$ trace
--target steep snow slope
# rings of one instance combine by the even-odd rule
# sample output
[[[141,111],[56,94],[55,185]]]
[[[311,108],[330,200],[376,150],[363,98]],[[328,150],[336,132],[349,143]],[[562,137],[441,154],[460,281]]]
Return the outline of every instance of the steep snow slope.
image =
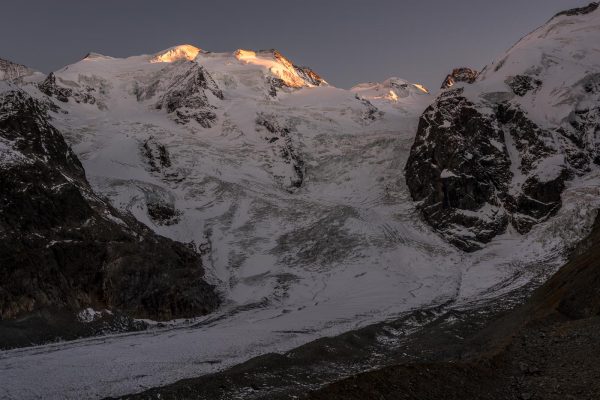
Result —
[[[510,228],[525,234],[536,224],[554,216],[563,203],[560,196],[567,180],[596,170],[600,161],[600,50],[600,11],[596,2],[587,7],[559,14],[521,40],[494,63],[484,69],[472,84],[458,82],[442,93],[423,115],[407,167],[407,179],[413,198],[418,201],[425,219],[445,237],[463,249],[472,250],[480,248],[494,237]]]
[[[223,368],[264,352],[286,350],[317,337],[363,326],[427,304],[459,305],[470,299],[495,296],[545,274],[563,261],[563,250],[585,234],[594,215],[591,198],[597,197],[597,180],[576,181],[563,194],[566,205],[555,218],[535,228],[528,235],[506,234],[476,254],[467,255],[440,239],[421,220],[411,199],[402,174],[420,114],[431,99],[419,87],[395,78],[381,84],[362,84],[349,91],[329,86],[310,69],[298,67],[274,51],[258,52],[211,53],[199,51],[193,62],[178,56],[176,62],[155,62],[157,55],[118,59],[94,54],[53,74],[41,85],[42,95],[32,85],[25,88],[37,96],[50,96],[66,113],[57,113],[54,120],[82,161],[93,188],[160,234],[192,245],[204,255],[208,273],[228,301],[216,315],[149,333],[113,336],[4,352],[0,356],[0,392],[7,397],[77,398],[122,394]],[[33,386],[24,376],[41,377]],[[398,99],[378,95],[393,90]]]

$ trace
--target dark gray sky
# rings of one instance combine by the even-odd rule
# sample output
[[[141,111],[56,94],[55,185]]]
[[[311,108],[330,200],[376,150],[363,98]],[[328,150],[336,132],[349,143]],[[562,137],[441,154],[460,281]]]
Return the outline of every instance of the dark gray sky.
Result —
[[[365,81],[379,81],[391,76],[398,76],[436,89],[448,71],[457,66],[483,67],[524,35],[545,22],[558,11],[587,4],[589,0],[322,0],[215,0],[211,1],[151,0],[38,0],[8,0],[0,8],[0,57],[24,64],[47,73],[78,60],[91,51],[117,57],[153,53],[176,44],[190,43],[208,51],[232,51],[238,48],[262,49],[275,48],[298,64],[310,66],[337,87],[346,87]]]

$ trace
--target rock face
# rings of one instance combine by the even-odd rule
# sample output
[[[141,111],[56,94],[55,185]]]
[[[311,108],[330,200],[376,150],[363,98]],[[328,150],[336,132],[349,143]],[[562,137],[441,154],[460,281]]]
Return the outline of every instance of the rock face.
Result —
[[[464,67],[454,69],[454,70],[447,76],[442,84],[441,88],[444,89],[450,88],[459,82],[472,83],[476,80],[479,74],[476,70],[470,68]]]
[[[238,61],[246,65],[260,66],[263,71],[263,78],[268,88],[267,94],[274,99],[280,91],[288,92],[305,87],[327,86],[329,84],[325,80],[314,71],[308,67],[295,65],[291,61],[278,51],[274,49],[254,51],[250,50],[238,49],[233,55]]]
[[[497,103],[492,113],[484,113],[474,104],[462,95],[462,89],[455,89],[444,94],[426,110],[421,118],[416,139],[413,145],[406,169],[406,179],[413,198],[417,201],[425,219],[450,241],[465,250],[475,250],[505,230],[509,222],[520,232],[525,233],[537,222],[544,220],[557,211],[561,204],[560,197],[568,171],[560,166],[562,159],[555,148],[548,144],[552,137],[552,133],[541,129],[530,121],[523,111],[508,103]],[[520,160],[520,165],[513,169],[511,154]]]
[[[588,5],[583,7],[570,9],[568,10],[563,11],[556,14],[555,17],[562,16],[562,15],[571,16],[583,15],[588,14],[594,11],[598,8],[599,4],[598,2],[593,2]]]
[[[184,245],[156,235],[130,216],[120,213],[92,192],[80,162],[67,145],[59,131],[49,124],[48,106],[14,87],[5,87],[0,96],[0,212],[0,319],[11,319],[39,309],[50,308],[77,311],[87,307],[127,312],[131,316],[166,319],[204,314],[215,309],[220,304],[214,288],[203,280],[204,273],[200,257]]]
[[[184,124],[193,119],[204,128],[209,128],[213,123],[216,118],[214,111],[214,106],[212,106],[207,96],[207,92],[211,93],[217,99],[223,100],[223,93],[211,76],[203,67],[194,62],[188,61],[184,61],[180,64],[173,67],[178,69],[170,82],[166,83],[166,90],[156,105],[157,109],[165,109],[168,113],[173,115],[176,122]]]
[[[526,233],[536,224],[555,214],[561,208],[561,194],[569,177],[587,172],[599,160],[600,118],[600,78],[587,67],[571,62],[573,53],[590,65],[600,66],[600,57],[588,51],[590,40],[600,39],[596,33],[599,23],[597,6],[590,6],[585,13],[575,12],[561,13],[518,43],[492,67],[486,67],[479,76],[472,70],[454,70],[442,87],[447,88],[422,115],[406,169],[406,180],[412,196],[426,221],[452,243],[467,251],[476,250],[511,226],[520,233]]]
[[[271,167],[278,171],[276,178],[280,185],[286,188],[289,192],[293,192],[301,187],[305,178],[305,164],[290,135],[290,129],[286,127],[281,127],[275,116],[261,113],[256,118],[257,129],[265,129],[267,134],[265,138],[272,146],[275,157],[281,165],[278,169],[276,164]]]
[[[514,94],[521,97],[528,93],[529,91],[537,89],[542,83],[542,81],[533,77],[524,75],[519,75],[515,76],[511,76],[506,80],[506,84],[510,87]]]
[[[109,89],[108,83],[100,79],[81,76],[79,78],[79,82],[68,82],[70,87],[66,87],[64,82],[62,85],[57,82],[57,78],[54,73],[50,73],[38,86],[40,91],[50,97],[55,97],[58,101],[66,103],[71,99],[77,103],[81,103],[95,105],[101,110],[107,108],[99,97],[107,93]]]
[[[326,81],[314,71],[310,68],[305,66],[298,66],[294,64],[287,58],[277,50],[272,49],[272,50],[263,51],[258,53],[272,53],[274,59],[280,63],[286,68],[296,73],[300,79],[300,82],[292,81],[295,83],[290,83],[290,81],[286,81],[286,85],[290,87],[300,87],[307,84],[315,86],[322,86],[327,85]]]
[[[14,63],[10,61],[6,60],[0,58],[0,81],[4,80],[11,81],[19,80],[25,77],[30,76],[37,72],[32,69],[20,64]]]
[[[68,102],[70,97],[73,93],[72,89],[64,88],[58,86],[56,82],[56,78],[54,73],[50,73],[46,79],[38,86],[41,92],[45,94],[50,97],[54,97],[58,100],[62,102]]]
[[[315,86],[322,86],[327,84],[325,80],[313,70],[311,68],[304,66],[300,66],[294,65],[294,68],[300,77],[305,81]]]

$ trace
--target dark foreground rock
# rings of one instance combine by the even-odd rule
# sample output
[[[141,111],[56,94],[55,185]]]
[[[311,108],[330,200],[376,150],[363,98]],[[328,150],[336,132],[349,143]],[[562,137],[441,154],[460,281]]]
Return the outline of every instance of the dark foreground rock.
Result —
[[[161,320],[205,314],[215,309],[220,303],[214,287],[206,283],[200,256],[184,245],[156,235],[129,215],[122,214],[92,192],[81,164],[65,142],[61,134],[49,123],[48,106],[13,86],[0,93],[0,258],[0,334],[7,321],[24,317],[39,310],[54,309],[77,311],[90,307],[96,310],[106,309],[127,315]]]

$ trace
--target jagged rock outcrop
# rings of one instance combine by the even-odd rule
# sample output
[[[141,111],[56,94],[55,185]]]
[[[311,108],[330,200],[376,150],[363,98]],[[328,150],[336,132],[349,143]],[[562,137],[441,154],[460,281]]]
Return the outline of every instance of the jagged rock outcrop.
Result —
[[[220,304],[214,288],[204,281],[200,256],[184,245],[156,235],[131,216],[120,213],[92,192],[81,164],[65,142],[60,132],[50,125],[47,106],[14,87],[5,87],[0,96],[0,229],[0,319],[9,319],[42,309],[63,309],[77,311],[88,307],[121,311],[133,316],[157,319],[166,319],[204,314],[213,310]]]
[[[292,90],[306,87],[325,86],[329,84],[314,71],[308,67],[295,65],[291,61],[278,51],[274,49],[257,51],[238,49],[233,55],[238,60],[243,63],[251,65],[258,65],[268,69],[264,77],[268,89],[267,94],[272,97],[276,97],[279,91],[288,92]]]
[[[278,91],[279,90],[283,89],[288,87],[286,83],[283,79],[272,76],[268,76],[265,78],[267,84],[269,96],[273,98],[277,97]]]
[[[515,76],[511,76],[506,80],[506,84],[510,87],[514,94],[521,97],[528,93],[529,91],[537,89],[542,83],[542,81],[531,76],[523,75],[519,75]]]
[[[172,166],[171,161],[169,153],[165,145],[159,142],[155,138],[151,137],[145,141],[142,146],[144,156],[147,161],[152,172],[160,172]]]
[[[196,63],[189,61],[182,61],[174,67],[178,69],[166,86],[166,89],[156,105],[156,109],[165,109],[168,113],[173,115],[176,122],[184,124],[194,120],[203,127],[208,128],[212,126],[217,117],[214,111],[214,107],[210,102],[207,96],[207,92],[211,93],[217,99],[223,100],[223,93],[207,70]]]
[[[18,81],[26,77],[36,74],[36,71],[24,65],[19,64],[0,58],[0,81],[6,80],[7,81]]]
[[[422,115],[406,169],[406,180],[412,196],[426,221],[452,243],[467,251],[476,250],[511,226],[520,233],[526,233],[536,224],[554,215],[561,207],[561,195],[567,180],[573,176],[585,173],[599,160],[600,138],[600,77],[583,64],[570,62],[574,53],[587,64],[600,66],[600,59],[589,51],[586,42],[597,38],[597,28],[597,4],[583,10],[560,13],[545,25],[524,38],[492,67],[486,67],[478,77],[472,70],[456,70],[447,78],[446,89]],[[451,86],[457,82],[471,83],[467,90],[463,85]]]
[[[327,84],[325,80],[313,70],[311,68],[304,66],[300,66],[294,65],[294,68],[300,77],[306,81],[314,86],[322,86]]]
[[[274,58],[285,67],[291,71],[293,70],[301,80],[294,79],[286,80],[286,85],[293,87],[300,87],[309,84],[315,86],[320,86],[327,85],[327,82],[314,71],[308,67],[296,65],[277,50],[274,49],[265,51],[261,53],[272,53]]]
[[[453,86],[458,82],[473,83],[478,78],[479,72],[473,69],[465,67],[461,67],[453,70],[445,79],[442,84],[441,89],[445,89],[449,88]]]
[[[69,88],[64,88],[57,85],[56,81],[56,77],[54,73],[50,73],[45,80],[38,85],[39,90],[43,93],[50,97],[53,97],[62,102],[68,102],[70,97],[73,95],[73,90]]]
[[[261,113],[256,117],[256,123],[259,128],[264,128],[267,132],[265,139],[272,145],[276,159],[271,168],[276,180],[289,191],[292,192],[301,187],[305,178],[305,163],[295,146],[290,135],[290,129],[280,125],[274,116]]]
[[[57,83],[57,79],[54,73],[50,73],[38,86],[40,91],[50,97],[56,98],[58,101],[66,103],[71,99],[77,103],[81,103],[95,105],[100,109],[106,109],[105,104],[96,97],[107,93],[109,85],[101,79],[95,77],[79,76],[79,82],[70,82],[72,87],[66,87]]]
[[[368,99],[360,97],[359,95],[356,95],[355,98],[362,103],[365,109],[361,117],[361,123],[368,124],[376,120],[383,115],[383,112],[381,111],[368,100]]]
[[[418,206],[427,221],[451,242],[466,250],[475,250],[505,230],[509,222],[521,233],[525,233],[537,222],[544,221],[561,207],[560,195],[569,172],[560,165],[561,158],[556,147],[551,145],[552,133],[541,129],[529,120],[524,112],[517,107],[508,103],[498,103],[491,113],[484,112],[462,95],[462,89],[455,89],[440,96],[436,102],[425,111],[420,121],[417,134],[406,168],[406,179],[413,199],[419,202]]]
[[[594,11],[599,8],[599,3],[597,2],[592,2],[586,6],[577,8],[569,9],[558,13],[552,18],[555,18],[561,16],[572,16],[583,15],[588,14]]]

